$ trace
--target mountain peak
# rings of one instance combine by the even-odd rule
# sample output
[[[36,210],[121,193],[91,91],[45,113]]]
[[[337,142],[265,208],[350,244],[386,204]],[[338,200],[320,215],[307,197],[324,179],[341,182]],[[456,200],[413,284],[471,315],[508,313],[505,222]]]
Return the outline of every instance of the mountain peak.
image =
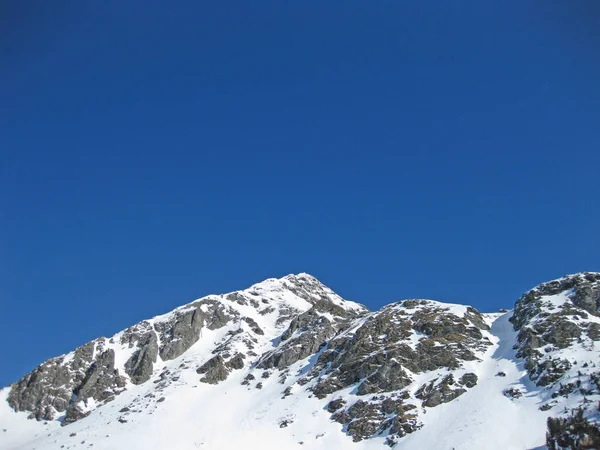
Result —
[[[74,448],[81,439],[96,449],[130,448],[135,449],[257,448],[269,441],[270,448],[342,448],[363,450],[393,446],[404,449],[474,449],[537,448],[544,444],[547,418],[581,407],[585,417],[596,420],[599,412],[591,407],[600,400],[600,372],[596,367],[599,356],[594,343],[600,340],[600,273],[584,272],[544,283],[527,292],[516,303],[514,312],[482,315],[476,308],[424,299],[407,299],[373,311],[341,297],[310,274],[302,273],[267,279],[244,290],[203,297],[163,315],[140,322],[108,338],[98,338],[65,355],[48,360],[1,393],[0,419],[6,432],[0,433],[0,448]]]

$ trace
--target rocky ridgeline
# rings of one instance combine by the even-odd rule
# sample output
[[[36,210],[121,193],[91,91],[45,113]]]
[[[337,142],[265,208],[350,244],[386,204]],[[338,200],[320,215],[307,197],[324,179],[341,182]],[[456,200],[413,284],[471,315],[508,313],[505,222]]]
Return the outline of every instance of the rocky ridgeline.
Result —
[[[224,326],[239,315],[236,311],[213,299],[203,299],[175,311],[167,316],[150,321],[144,321],[129,328],[109,339],[101,337],[78,348],[72,353],[48,360],[14,384],[7,400],[16,411],[31,411],[31,417],[40,420],[53,420],[64,414],[63,421],[64,425],[88,416],[90,399],[100,403],[110,402],[125,389],[128,381],[134,384],[140,384],[150,380],[158,357],[165,361],[173,359],[181,355],[197,341],[201,328],[216,329]],[[115,365],[115,350],[132,354],[120,369]]]
[[[291,275],[280,280],[269,279],[246,290],[219,296],[208,296],[177,309],[170,313],[134,325],[110,338],[101,337],[78,348],[73,352],[46,361],[13,385],[7,401],[16,411],[29,411],[31,417],[40,420],[60,420],[66,425],[89,415],[93,408],[111,401],[127,388],[127,384],[139,385],[148,382],[155,373],[157,361],[168,361],[181,357],[200,339],[203,329],[212,330],[228,329],[224,339],[215,346],[212,358],[197,367],[201,382],[214,384],[225,380],[231,371],[243,368],[250,360],[259,356],[254,350],[272,338],[266,335],[257,321],[266,322],[276,330],[301,323],[305,317],[312,317],[315,311],[334,311],[333,321],[340,312],[346,319],[367,311],[362,305],[346,302],[312,276],[303,274],[297,276]],[[121,366],[116,363],[116,354],[127,357]],[[310,348],[301,351],[296,358],[307,356]],[[157,387],[165,387],[166,379],[158,379]]]
[[[130,413],[154,407],[165,399],[162,393],[170,386],[176,390],[184,371],[190,371],[198,382],[212,384],[224,383],[234,371],[241,371],[240,383],[259,395],[264,384],[274,373],[282,386],[282,399],[302,392],[321,401],[333,420],[355,441],[381,436],[391,446],[404,436],[422,428],[420,417],[429,409],[453,401],[478,384],[477,365],[493,344],[486,317],[472,307],[445,304],[429,300],[406,300],[386,306],[376,312],[369,312],[364,306],[344,300],[309,274],[267,280],[243,291],[202,298],[162,316],[141,322],[109,338],[98,338],[67,354],[46,361],[13,385],[8,398],[9,406],[18,411],[26,411],[37,420],[61,420],[63,425],[82,419],[126,390],[139,385],[149,386],[122,409],[122,424]],[[584,273],[542,284],[523,295],[516,303],[511,321],[518,332],[515,350],[538,389],[547,393],[548,401],[539,408],[544,411],[561,408],[561,399],[578,394],[585,409],[589,406],[585,396],[600,394],[600,370],[590,354],[600,337],[600,274]],[[513,401],[518,401],[524,393],[512,386],[503,393]],[[280,427],[289,426],[291,420],[282,420]],[[178,360],[167,368],[164,362]]]

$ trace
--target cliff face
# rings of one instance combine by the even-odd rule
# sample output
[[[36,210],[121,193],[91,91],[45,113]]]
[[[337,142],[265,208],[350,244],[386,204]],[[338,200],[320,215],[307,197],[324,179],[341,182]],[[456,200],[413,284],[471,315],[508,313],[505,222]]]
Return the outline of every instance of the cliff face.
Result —
[[[545,419],[582,406],[586,417],[596,418],[600,389],[600,359],[595,345],[600,338],[600,274],[584,273],[545,283],[526,293],[516,303],[514,312],[483,314],[471,307],[418,299],[401,301],[371,313],[362,305],[343,299],[310,275],[302,274],[267,280],[242,291],[202,298],[162,316],[140,322],[109,338],[100,337],[65,355],[48,360],[3,392],[6,399],[0,418],[15,429],[0,433],[1,448],[31,448],[32,435],[25,429],[49,432],[42,449],[74,445],[73,433],[84,433],[96,448],[171,448],[229,448],[242,441],[246,448],[275,448],[259,444],[264,434],[281,448],[332,446],[339,448],[367,448],[397,445],[401,448],[510,448],[511,444],[534,447],[545,441]],[[246,424],[242,428],[231,425],[237,437],[232,437],[223,424],[233,420]],[[495,433],[499,422],[512,429],[512,437]],[[122,440],[100,438],[115,432]]]

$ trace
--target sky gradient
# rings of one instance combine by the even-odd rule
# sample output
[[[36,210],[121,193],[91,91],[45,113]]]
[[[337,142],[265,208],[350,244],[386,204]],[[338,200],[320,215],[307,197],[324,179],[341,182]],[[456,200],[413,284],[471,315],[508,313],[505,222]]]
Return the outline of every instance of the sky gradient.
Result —
[[[208,2],[106,1],[4,2],[0,9],[0,343],[0,386],[16,380],[44,360],[204,295],[242,289],[265,278],[309,271],[343,296],[375,308],[403,298],[420,297],[471,304],[485,312],[510,307],[525,289],[568,273],[600,270],[600,57],[600,3],[594,0],[494,2],[437,0]]]

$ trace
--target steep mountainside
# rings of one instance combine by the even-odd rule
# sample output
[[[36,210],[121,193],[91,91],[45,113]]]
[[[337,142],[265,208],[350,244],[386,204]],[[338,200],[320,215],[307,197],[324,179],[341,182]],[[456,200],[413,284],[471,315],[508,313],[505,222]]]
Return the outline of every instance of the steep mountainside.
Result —
[[[302,274],[267,280],[242,291],[202,298],[164,315],[141,322],[109,338],[97,338],[70,353],[48,360],[0,393],[0,449],[166,449],[289,449],[295,448],[406,449],[545,449],[547,417],[568,418],[578,408],[593,422],[599,420],[600,382],[600,313],[600,273],[582,273],[543,284],[522,295],[512,311],[484,315],[472,307],[425,300],[404,300],[371,313],[364,306],[343,299],[310,275]],[[579,448],[597,448],[592,431],[563,433],[567,422],[556,421],[548,442],[560,449],[568,439],[577,439]]]

